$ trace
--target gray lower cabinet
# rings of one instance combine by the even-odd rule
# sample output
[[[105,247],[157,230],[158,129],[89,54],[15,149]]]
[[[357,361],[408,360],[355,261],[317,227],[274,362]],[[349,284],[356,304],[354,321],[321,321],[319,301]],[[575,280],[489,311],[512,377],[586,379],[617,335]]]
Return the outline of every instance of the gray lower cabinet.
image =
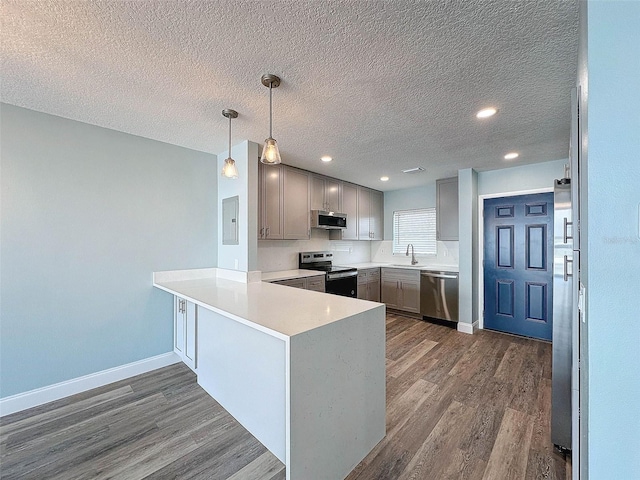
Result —
[[[271,283],[287,286],[322,292],[325,292],[325,276],[314,276],[312,277],[295,278],[273,282]]]
[[[437,240],[442,241],[459,240],[459,221],[458,181],[458,177],[452,177],[454,178],[440,179],[436,181],[436,236]]]
[[[372,268],[368,269],[358,269],[358,277],[357,298],[372,301],[380,302],[380,290],[381,286],[380,281],[380,268]]]
[[[381,299],[388,307],[413,313],[420,313],[420,271],[407,269],[389,268],[385,267],[381,269]]]
[[[194,371],[197,369],[197,305],[179,297],[175,296],[174,299],[174,352],[178,354],[186,365]]]

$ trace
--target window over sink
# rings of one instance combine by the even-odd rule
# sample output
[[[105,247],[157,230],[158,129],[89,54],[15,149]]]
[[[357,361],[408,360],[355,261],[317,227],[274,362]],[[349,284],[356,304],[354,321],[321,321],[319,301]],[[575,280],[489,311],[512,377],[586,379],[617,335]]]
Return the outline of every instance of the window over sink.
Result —
[[[424,208],[419,209],[396,211],[393,214],[393,254],[405,254],[408,244],[413,244],[416,255],[436,255],[436,208]]]

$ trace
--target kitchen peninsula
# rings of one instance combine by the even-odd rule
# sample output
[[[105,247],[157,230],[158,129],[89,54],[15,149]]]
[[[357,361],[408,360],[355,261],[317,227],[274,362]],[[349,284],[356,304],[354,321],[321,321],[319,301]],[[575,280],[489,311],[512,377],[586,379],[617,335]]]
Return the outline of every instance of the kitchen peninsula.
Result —
[[[267,283],[247,273],[212,268],[154,273],[154,286],[197,305],[196,370],[199,384],[277,457],[285,463],[287,479],[343,479],[385,435],[385,308],[382,304]]]

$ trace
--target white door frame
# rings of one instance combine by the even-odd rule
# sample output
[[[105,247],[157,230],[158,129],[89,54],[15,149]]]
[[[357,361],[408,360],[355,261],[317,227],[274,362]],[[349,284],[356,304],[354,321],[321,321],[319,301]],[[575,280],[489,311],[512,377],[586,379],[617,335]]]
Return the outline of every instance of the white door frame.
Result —
[[[478,288],[478,313],[480,318],[478,320],[478,329],[484,329],[484,199],[507,197],[543,193],[554,192],[553,186],[548,188],[544,188],[507,192],[487,194],[478,195],[478,246],[479,250],[478,255]]]

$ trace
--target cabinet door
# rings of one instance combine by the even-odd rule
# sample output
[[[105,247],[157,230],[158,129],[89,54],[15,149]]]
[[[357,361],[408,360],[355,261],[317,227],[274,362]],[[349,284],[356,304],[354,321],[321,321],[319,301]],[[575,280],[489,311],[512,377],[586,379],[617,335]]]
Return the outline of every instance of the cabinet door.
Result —
[[[358,187],[358,239],[363,240],[371,240],[370,219],[370,190],[363,187]]]
[[[384,231],[384,218],[383,193],[378,191],[372,190],[370,192],[370,227],[372,234],[371,240],[383,240]]]
[[[282,216],[282,164],[278,165],[263,165],[262,169],[263,197],[262,195],[263,209],[263,215],[261,228],[265,228],[262,238],[271,239],[283,239]]]
[[[341,209],[341,185],[339,181],[333,179],[327,178],[325,181],[325,198],[326,210],[343,213]]]
[[[368,287],[367,283],[368,277],[368,270],[358,270],[357,281],[357,298],[367,300],[368,298]]]
[[[371,279],[368,283],[368,292],[369,300],[377,302],[380,302],[380,277]]]
[[[191,302],[185,301],[186,305],[186,317],[185,340],[185,345],[183,361],[188,366],[195,371],[197,367],[197,306]]]
[[[186,311],[186,301],[174,295],[174,351],[182,357],[184,354],[185,339],[186,317],[185,313]]]
[[[307,172],[287,167],[283,168],[283,239],[310,239],[310,219],[309,196],[309,175]]]
[[[272,282],[281,285],[297,288],[305,289],[306,287],[306,283],[304,278],[293,278],[295,279],[281,280],[283,281]]]
[[[325,276],[319,276],[315,277],[306,277],[306,289],[321,292],[325,292]]]
[[[415,313],[420,313],[419,303],[420,299],[420,294],[419,281],[407,280],[403,280],[400,282],[401,290],[401,303],[398,309]]]
[[[322,177],[316,175],[312,175],[311,179],[310,196],[310,210],[326,210],[325,199],[325,179]]]
[[[386,304],[388,307],[395,308],[399,308],[399,281],[395,279],[382,278],[381,283],[381,292],[382,302]]]
[[[343,240],[358,240],[358,187],[351,184],[344,183],[342,186],[342,213],[347,213],[347,228],[341,231]]]
[[[458,209],[458,180],[456,176],[453,178],[441,179],[436,181],[436,234],[437,240],[444,241],[455,240],[459,240],[458,229],[459,231],[458,220],[459,216]]]

